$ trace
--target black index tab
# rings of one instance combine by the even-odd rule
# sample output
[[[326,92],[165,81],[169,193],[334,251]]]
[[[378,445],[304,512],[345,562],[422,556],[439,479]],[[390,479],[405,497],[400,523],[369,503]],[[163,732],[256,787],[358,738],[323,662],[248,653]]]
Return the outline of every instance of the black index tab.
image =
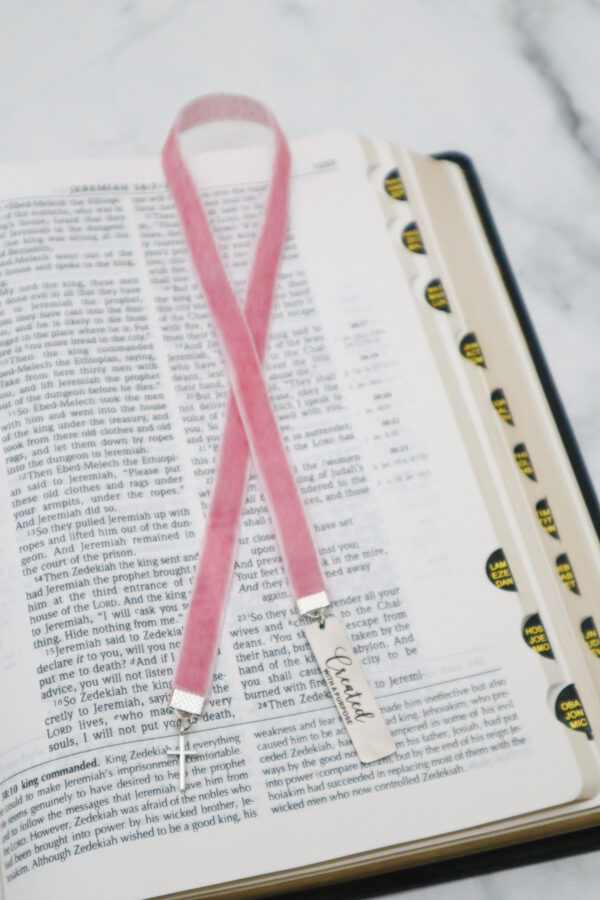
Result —
[[[461,354],[468,360],[478,366],[486,368],[486,365],[480,345],[474,332],[470,332],[463,337],[459,345]]]
[[[425,248],[417,223],[413,221],[406,226],[402,232],[402,241],[409,251],[419,254],[425,254]]]
[[[538,481],[527,449],[525,443],[519,443],[513,447],[514,456],[517,463],[523,474],[533,481]]]
[[[501,388],[496,388],[491,394],[490,398],[493,405],[501,419],[509,425],[514,426],[514,421],[507,401],[503,391]]]
[[[558,530],[550,507],[546,498],[544,498],[537,502],[536,507],[539,522],[547,533],[554,538],[558,540],[559,536]]]
[[[407,200],[407,196],[404,184],[400,176],[399,170],[397,168],[390,171],[385,178],[384,183],[384,187],[389,196],[396,200]]]
[[[584,709],[574,684],[570,684],[561,690],[555,702],[555,711],[557,719],[568,728],[585,733],[589,740],[593,739],[592,731]]]
[[[508,591],[516,591],[517,587],[504,552],[501,548],[497,548],[488,558],[486,564],[486,573],[491,582],[500,589]]]
[[[590,616],[584,619],[583,619],[580,626],[582,634],[587,645],[591,651],[596,657],[600,657],[600,638],[596,627],[593,618]]]
[[[566,553],[563,553],[556,557],[555,563],[557,571],[562,581],[569,590],[576,594],[580,593],[572,566]]]
[[[446,294],[440,279],[434,279],[429,282],[425,289],[425,297],[428,303],[435,309],[450,313],[451,311]]]
[[[522,629],[523,638],[530,648],[540,655],[550,659],[554,659],[554,655],[541,618],[537,612],[529,616],[523,624]]]

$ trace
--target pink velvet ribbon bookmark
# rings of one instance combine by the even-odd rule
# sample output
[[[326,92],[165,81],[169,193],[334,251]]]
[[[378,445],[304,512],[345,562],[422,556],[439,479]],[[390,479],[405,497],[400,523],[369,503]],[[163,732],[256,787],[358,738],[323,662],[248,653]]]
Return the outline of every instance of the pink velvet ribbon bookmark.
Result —
[[[278,268],[286,234],[289,192],[290,156],[287,142],[271,112],[253,99],[235,95],[209,95],[193,101],[179,112],[163,150],[163,167],[177,206],[189,251],[221,341],[232,390],[228,400],[220,456],[172,690],[171,706],[187,715],[199,715],[210,688],[225,613],[247,483],[250,449],[273,517],[296,606],[300,613],[314,613],[328,605],[319,557],[260,369],[265,350]],[[257,244],[242,310],[230,284],[193,177],[181,151],[179,134],[202,123],[232,119],[259,123],[272,129],[275,148],[274,161],[262,228]]]

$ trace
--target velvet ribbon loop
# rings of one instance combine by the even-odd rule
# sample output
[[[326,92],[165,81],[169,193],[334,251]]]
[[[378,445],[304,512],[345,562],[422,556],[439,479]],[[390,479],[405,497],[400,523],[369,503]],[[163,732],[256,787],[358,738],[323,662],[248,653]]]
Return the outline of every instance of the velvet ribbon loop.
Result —
[[[289,197],[290,155],[287,142],[271,112],[263,105],[245,96],[216,94],[198,98],[179,111],[162,153],[163,168],[175,201],[191,258],[223,348],[231,387],[217,469],[173,685],[174,690],[204,699],[208,695],[220,638],[235,559],[238,532],[245,498],[251,452],[275,525],[294,600],[326,591],[319,557],[263,377],[262,370],[277,274],[286,235]],[[262,227],[257,243],[242,309],[231,286],[191,171],[181,150],[179,135],[203,123],[230,119],[250,121],[270,127],[274,138],[274,160]]]

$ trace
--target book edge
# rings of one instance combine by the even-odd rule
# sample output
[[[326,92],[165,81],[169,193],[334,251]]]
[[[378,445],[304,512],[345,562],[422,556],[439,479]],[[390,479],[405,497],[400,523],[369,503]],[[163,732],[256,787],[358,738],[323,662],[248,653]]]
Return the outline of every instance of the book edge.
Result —
[[[556,425],[595,530],[600,540],[600,506],[597,494],[583,458],[581,451],[543,352],[538,338],[502,243],[476,169],[470,157],[456,150],[432,154],[433,158],[455,163],[462,169],[487,240],[514,310]]]

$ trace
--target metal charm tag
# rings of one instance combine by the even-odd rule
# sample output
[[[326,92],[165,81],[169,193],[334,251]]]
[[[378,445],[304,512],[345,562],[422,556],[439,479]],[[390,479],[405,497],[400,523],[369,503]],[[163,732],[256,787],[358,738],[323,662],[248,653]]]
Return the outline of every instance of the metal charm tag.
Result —
[[[341,622],[334,615],[318,619],[304,626],[305,633],[350,738],[362,763],[369,763],[393,754],[396,750],[394,741],[386,725],[361,666],[352,649],[349,639]]]

